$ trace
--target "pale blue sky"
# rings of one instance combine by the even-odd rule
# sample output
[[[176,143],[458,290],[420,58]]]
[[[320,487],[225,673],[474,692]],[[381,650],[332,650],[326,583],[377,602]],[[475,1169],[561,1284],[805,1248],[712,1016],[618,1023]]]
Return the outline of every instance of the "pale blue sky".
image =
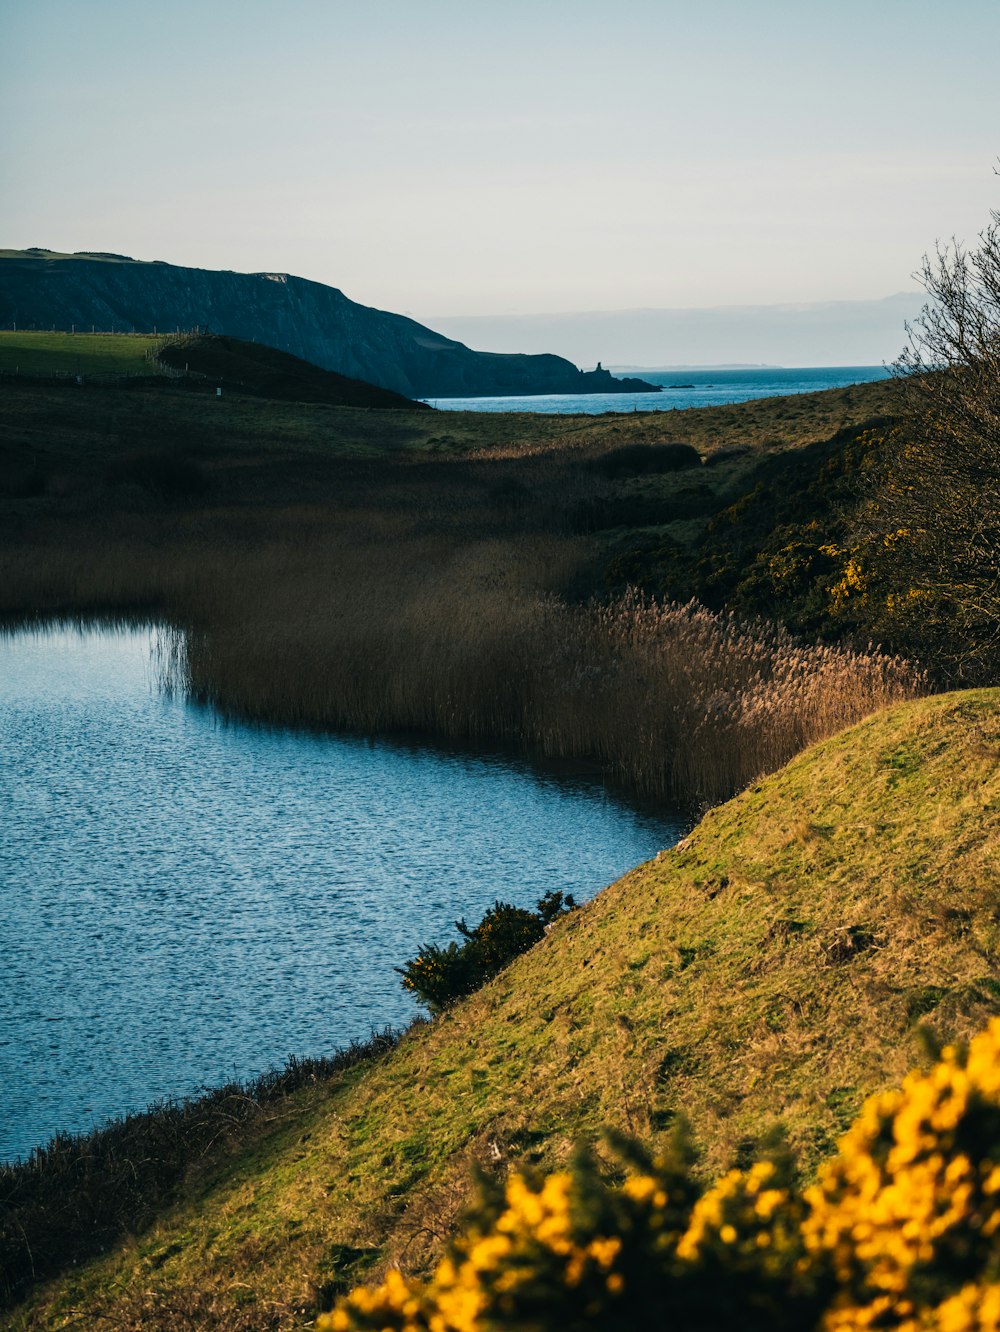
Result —
[[[616,5],[580,0],[332,0],[171,0],[171,4],[101,0],[2,0],[0,37],[3,245],[115,251],[204,267],[286,270],[339,286],[357,300],[421,317],[872,298],[914,287],[910,274],[938,236],[974,237],[1000,196],[993,170],[1000,147],[1000,4],[995,0],[842,0],[824,5],[805,0],[620,0]]]

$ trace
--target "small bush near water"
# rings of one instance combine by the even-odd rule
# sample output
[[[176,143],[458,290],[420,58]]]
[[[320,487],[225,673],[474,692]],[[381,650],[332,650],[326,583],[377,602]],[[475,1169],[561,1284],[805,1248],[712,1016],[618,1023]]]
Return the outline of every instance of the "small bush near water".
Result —
[[[538,900],[536,912],[496,900],[477,926],[470,929],[463,918],[455,923],[465,942],[461,944],[452,942],[444,948],[434,945],[425,945],[415,958],[396,970],[403,976],[403,987],[412,992],[434,1012],[475,991],[543,937],[548,924],[575,908],[574,896],[551,891]]]
[[[166,1103],[115,1120],[85,1135],[58,1134],[46,1146],[34,1149],[26,1161],[0,1166],[0,1307],[17,1299],[29,1285],[97,1254],[124,1235],[140,1232],[173,1200],[192,1166],[214,1162],[283,1118],[286,1099],[300,1088],[327,1080],[359,1064],[376,1059],[396,1046],[398,1035],[387,1027],[364,1042],[355,1042],[328,1058],[291,1058],[286,1065],[245,1083],[234,1082],[194,1099]]]
[[[963,1049],[946,1048],[933,1070],[909,1074],[900,1090],[872,1096],[815,1183],[803,1189],[788,1155],[778,1151],[743,1169],[732,1169],[706,1191],[696,1182],[682,1135],[665,1155],[653,1156],[633,1142],[611,1140],[624,1169],[610,1180],[592,1156],[579,1155],[572,1168],[544,1177],[513,1173],[503,1185],[484,1180],[480,1203],[428,1282],[411,1281],[394,1268],[381,1286],[356,1290],[316,1323],[319,1332],[618,1332],[622,1329],[670,1328],[682,1332],[740,1329],[744,1332],[996,1332],[1000,1327],[1000,1018]]]

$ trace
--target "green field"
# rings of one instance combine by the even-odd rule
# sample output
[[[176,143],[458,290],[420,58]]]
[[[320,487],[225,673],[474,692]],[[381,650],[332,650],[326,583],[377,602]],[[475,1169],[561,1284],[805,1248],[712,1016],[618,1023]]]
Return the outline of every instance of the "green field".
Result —
[[[119,334],[18,331],[0,331],[0,372],[33,374],[154,374],[159,372],[155,363],[146,358],[150,350],[162,344],[164,338],[138,334]]]

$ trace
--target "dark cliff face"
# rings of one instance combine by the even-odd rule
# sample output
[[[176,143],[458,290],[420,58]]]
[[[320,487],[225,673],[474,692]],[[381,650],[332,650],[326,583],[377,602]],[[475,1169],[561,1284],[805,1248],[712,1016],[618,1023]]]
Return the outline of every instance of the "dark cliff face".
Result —
[[[27,251],[0,257],[0,326],[71,328],[147,332],[197,329],[266,344],[351,378],[364,380],[411,397],[442,397],[656,390],[640,381],[617,381],[604,370],[584,374],[568,361],[555,355],[507,355],[476,352],[407,318],[357,304],[332,287],[284,274],[252,274],[196,269],[110,257],[58,256]]]

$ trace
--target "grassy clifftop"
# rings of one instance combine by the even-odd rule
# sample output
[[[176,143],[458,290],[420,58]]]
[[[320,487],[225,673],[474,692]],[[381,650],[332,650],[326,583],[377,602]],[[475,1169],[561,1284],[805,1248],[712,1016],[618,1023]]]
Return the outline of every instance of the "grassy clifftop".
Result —
[[[946,1038],[967,1036],[1000,1007],[1000,690],[941,695],[884,712],[804,753],[776,775],[709,814],[681,846],[638,868],[553,929],[545,940],[476,996],[431,1025],[415,1029],[385,1060],[299,1095],[269,1135],[239,1158],[196,1173],[174,1211],[120,1251],[42,1290],[14,1321],[14,1327],[289,1328],[307,1326],[339,1284],[374,1276],[390,1261],[418,1270],[434,1257],[465,1199],[472,1162],[494,1170],[525,1159],[550,1164],[606,1123],[654,1137],[684,1112],[704,1149],[703,1170],[710,1176],[780,1122],[808,1169],[826,1154],[869,1090],[896,1082],[918,1055],[917,1026],[925,1022]]]
[[[1,330],[0,335],[0,371],[7,374],[60,375],[156,375],[160,367],[151,358],[164,339],[153,335],[16,331]]]
[[[130,376],[152,377],[170,372],[187,377],[186,387],[214,393],[216,386],[225,385],[226,392],[247,393],[274,400],[360,408],[394,408],[413,412],[430,409],[401,395],[323,369],[291,355],[260,344],[217,335],[191,334],[168,336],[74,332],[0,331],[0,373],[17,375]]]

